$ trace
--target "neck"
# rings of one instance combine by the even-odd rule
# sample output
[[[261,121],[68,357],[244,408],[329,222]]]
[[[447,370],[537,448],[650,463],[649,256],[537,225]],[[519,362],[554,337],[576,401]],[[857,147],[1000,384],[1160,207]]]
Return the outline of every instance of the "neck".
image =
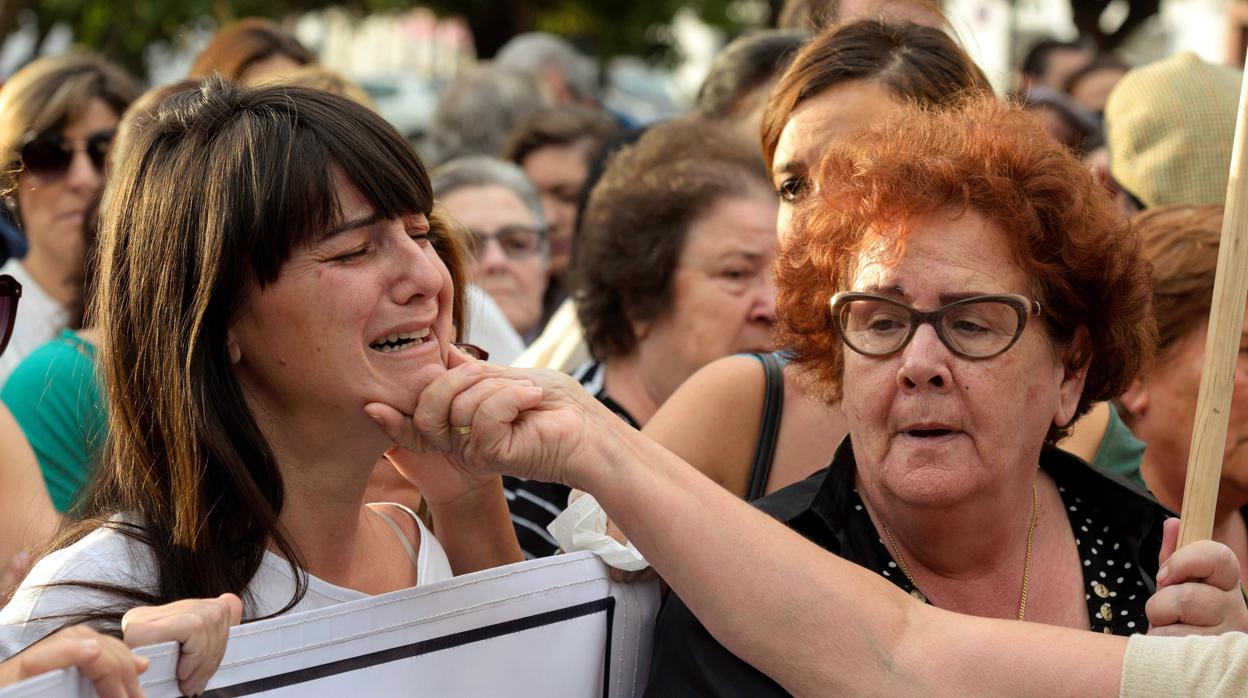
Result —
[[[299,415],[283,415],[280,420],[252,405],[252,409],[273,452],[283,481],[284,499],[279,521],[302,560],[308,573],[341,586],[350,586],[362,539],[365,532],[363,502],[369,476],[385,445],[362,440],[341,428],[322,424],[300,423]]]
[[[75,300],[78,293],[78,285],[72,275],[66,273],[60,264],[50,258],[42,248],[36,246],[32,246],[26,257],[21,260],[21,264],[39,286],[41,290],[54,300],[62,305],[69,305]]]
[[[1146,450],[1140,471],[1149,489],[1160,503],[1175,512],[1181,511],[1184,500],[1186,464],[1170,463],[1162,463],[1154,458],[1150,458]],[[1222,478],[1220,483],[1214,517],[1215,530],[1225,526],[1230,519],[1239,517],[1239,511],[1248,501],[1248,494],[1234,482]]]
[[[607,362],[605,379],[606,393],[629,413],[641,426],[645,425],[654,414],[668,395],[658,396],[646,379],[639,351],[634,351],[626,356],[612,358]]]
[[[1172,472],[1185,473],[1186,465],[1179,465],[1177,471],[1169,464],[1160,463],[1155,457],[1150,457],[1150,451],[1146,449],[1140,468],[1141,475],[1149,489],[1160,503],[1174,511],[1179,511],[1182,503],[1184,488],[1184,484],[1182,478],[1177,480],[1172,476]]]
[[[916,585],[939,605],[954,610],[971,612],[958,601],[963,598],[993,599],[1003,617],[1011,617],[1010,609],[1017,607],[1029,533],[1032,526],[1034,470],[1029,469],[1025,477],[1015,478],[993,491],[980,493],[961,502],[941,507],[921,508],[901,503],[894,497],[879,492],[859,479],[858,485],[876,527],[883,535],[886,525],[898,550],[889,550],[896,557],[900,552]]]

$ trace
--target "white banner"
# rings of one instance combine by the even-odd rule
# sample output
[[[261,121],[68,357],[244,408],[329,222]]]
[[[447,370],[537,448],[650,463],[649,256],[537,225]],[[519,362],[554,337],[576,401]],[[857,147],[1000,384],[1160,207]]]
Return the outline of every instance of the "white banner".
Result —
[[[620,585],[607,578],[607,567],[589,553],[575,553],[521,563],[322,609],[239,626],[232,631],[222,666],[209,684],[206,696],[301,696],[337,698],[348,696],[551,696],[622,698],[642,695],[649,667],[653,622],[658,606],[657,583]],[[95,693],[76,671],[52,672],[0,691],[0,698],[91,698]],[[179,696],[174,676],[178,646],[170,643],[140,650],[153,661],[141,681],[149,696],[160,698]]]

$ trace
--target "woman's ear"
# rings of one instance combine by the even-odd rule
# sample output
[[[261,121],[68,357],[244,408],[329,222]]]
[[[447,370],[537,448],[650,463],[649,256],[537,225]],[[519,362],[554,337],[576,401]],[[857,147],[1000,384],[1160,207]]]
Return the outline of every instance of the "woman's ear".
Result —
[[[232,329],[227,332],[227,349],[231,365],[238,364],[241,360],[241,349],[234,334]]]
[[[1057,426],[1062,427],[1069,425],[1073,419],[1081,399],[1090,362],[1085,362],[1081,367],[1077,368],[1066,367],[1061,385],[1059,387],[1059,401],[1054,421]]]
[[[1071,423],[1077,410],[1085,386],[1088,368],[1092,359],[1089,351],[1076,349],[1087,345],[1089,338],[1086,328],[1080,327],[1076,332],[1070,349],[1063,358],[1063,375],[1059,390],[1059,400],[1053,422],[1059,427],[1064,427]],[[1078,367],[1071,365],[1072,360],[1080,359]]]
[[[1124,411],[1133,419],[1140,419],[1146,414],[1149,407],[1149,397],[1148,390],[1142,380],[1138,377],[1132,381],[1131,386],[1115,401]]]

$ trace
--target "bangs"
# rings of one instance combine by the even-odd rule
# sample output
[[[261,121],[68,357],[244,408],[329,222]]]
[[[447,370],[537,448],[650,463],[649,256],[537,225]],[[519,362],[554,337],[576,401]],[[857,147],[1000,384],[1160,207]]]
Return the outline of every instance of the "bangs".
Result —
[[[254,157],[245,158],[255,166],[253,183],[273,182],[271,190],[255,199],[257,216],[271,221],[253,232],[252,247],[260,253],[252,258],[256,280],[262,287],[275,280],[282,265],[296,248],[316,241],[326,230],[342,222],[333,173],[335,166],[385,220],[419,213],[429,217],[433,208],[433,197],[427,172],[409,144],[381,117],[354,102],[318,90],[292,87],[274,87],[258,91],[259,102],[273,101],[272,108],[286,111],[285,118],[266,120],[264,133],[247,141],[255,145]],[[292,100],[297,100],[298,109],[290,107]],[[284,150],[275,144],[289,144]]]

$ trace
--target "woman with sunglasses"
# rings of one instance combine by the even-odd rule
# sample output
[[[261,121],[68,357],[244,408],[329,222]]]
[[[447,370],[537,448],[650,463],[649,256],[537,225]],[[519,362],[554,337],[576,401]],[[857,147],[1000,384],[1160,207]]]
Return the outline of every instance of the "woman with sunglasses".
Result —
[[[126,616],[146,620],[181,611],[180,603],[230,605],[228,620],[265,618],[387,592],[521,559],[499,477],[464,477],[440,459],[399,452],[362,407],[377,399],[412,404],[425,383],[456,364],[482,365],[452,346],[462,319],[464,263],[458,236],[434,205],[427,173],[408,144],[389,124],[363,106],[320,90],[277,86],[253,90],[211,77],[200,87],[169,96],[136,132],[112,176],[102,207],[99,279],[93,309],[101,337],[100,363],[109,399],[109,437],[79,525],[70,528],[33,570],[0,614],[0,656],[12,653],[66,623],[86,621],[116,632]],[[420,488],[439,538],[407,507],[364,500],[375,462],[387,453]],[[212,668],[185,681],[183,690],[202,691]]]
[[[103,183],[106,153],[123,111],[142,91],[136,81],[117,67],[95,56],[77,54],[39,59],[21,69],[0,88],[0,159],[5,179],[0,181],[0,191],[27,239],[29,250],[22,260],[9,260],[0,271],[17,279],[25,287],[21,313],[8,350],[0,360],[0,387],[23,358],[66,328],[77,326],[81,313],[86,216]]]

